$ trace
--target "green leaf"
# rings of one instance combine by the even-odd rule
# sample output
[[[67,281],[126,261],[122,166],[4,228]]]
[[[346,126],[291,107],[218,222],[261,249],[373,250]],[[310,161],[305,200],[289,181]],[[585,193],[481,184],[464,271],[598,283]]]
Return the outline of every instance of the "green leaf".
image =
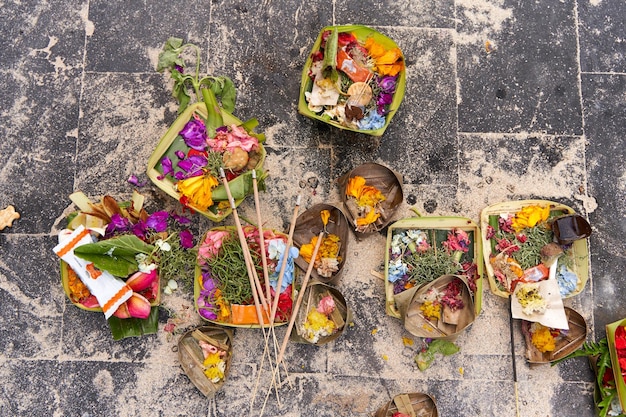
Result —
[[[459,352],[460,348],[452,342],[440,339],[436,339],[429,344],[428,350],[434,353],[440,353],[446,356],[448,356]]]
[[[324,50],[324,58],[322,62],[322,71],[326,73],[330,72],[330,77],[333,82],[337,82],[339,76],[336,68],[337,66],[338,35],[338,29],[334,27],[329,37],[327,38],[326,43]]]
[[[222,90],[220,96],[221,103],[223,108],[227,111],[231,113],[235,110],[236,93],[236,89],[234,84],[230,78],[226,77],[221,77],[223,80],[223,85]]]
[[[179,49],[182,47],[183,43],[184,42],[182,38],[170,37],[166,42],[164,48],[167,50],[175,49]]]
[[[118,340],[129,337],[133,337],[156,333],[158,330],[158,306],[153,306],[151,310],[149,317],[145,319],[132,318],[120,319],[116,317],[112,317],[108,319],[109,326],[114,340]]]
[[[253,193],[252,171],[247,171],[228,182],[231,193],[235,200],[240,200]],[[224,186],[220,185],[213,190],[212,195],[212,199],[215,201],[227,201],[228,197]],[[262,181],[267,175],[267,173],[257,169],[257,178],[259,189],[260,190],[264,189],[264,182]]]
[[[138,265],[135,256],[140,253],[150,255],[154,250],[154,246],[145,243],[134,235],[125,235],[89,244],[84,245],[77,247],[74,251],[75,255],[81,258],[93,263],[96,268],[107,271],[113,275],[120,277],[126,277],[138,269]]]

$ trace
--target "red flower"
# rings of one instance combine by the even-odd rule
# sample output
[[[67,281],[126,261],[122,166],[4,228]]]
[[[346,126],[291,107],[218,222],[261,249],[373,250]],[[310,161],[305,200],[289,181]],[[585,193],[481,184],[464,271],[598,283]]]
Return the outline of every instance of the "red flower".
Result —
[[[521,233],[517,235],[516,238],[519,242],[523,244],[524,243],[527,241],[527,236]]]
[[[488,240],[494,237],[495,235],[495,229],[490,225],[488,225],[486,231],[486,239]]]

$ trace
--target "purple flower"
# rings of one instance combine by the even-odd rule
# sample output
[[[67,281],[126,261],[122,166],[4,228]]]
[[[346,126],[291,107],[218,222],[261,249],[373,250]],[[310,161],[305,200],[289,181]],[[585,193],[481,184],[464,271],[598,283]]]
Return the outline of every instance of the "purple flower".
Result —
[[[180,243],[183,248],[188,249],[193,247],[194,246],[193,239],[193,234],[188,230],[182,230],[179,235],[180,239]]]
[[[186,159],[182,160],[178,162],[178,168],[179,168],[186,172],[185,178],[200,175],[202,172],[202,168],[206,166],[208,162],[206,157],[202,155],[193,155]]]
[[[132,233],[139,238],[143,240],[146,238],[146,229],[147,231],[146,225],[143,221],[139,221],[139,222],[132,226]]]
[[[169,213],[166,211],[157,211],[150,215],[146,221],[146,226],[153,229],[157,232],[164,232],[167,228],[167,221],[169,217]]]
[[[174,173],[171,159],[168,157],[164,157],[161,161],[161,165],[163,172],[163,174],[157,177],[161,181],[166,175]]]
[[[174,69],[178,71],[179,73],[183,74],[184,72],[184,67],[180,65],[176,64],[174,65]]]
[[[378,84],[383,93],[392,93],[395,91],[396,85],[396,77],[392,76],[384,76],[378,80]]]
[[[217,320],[217,315],[213,310],[206,308],[199,308],[198,310],[200,315],[206,319],[211,320]]]
[[[175,221],[179,224],[183,225],[191,223],[191,220],[188,218],[182,215],[179,215],[174,212],[170,213],[170,214]]]
[[[180,150],[176,150],[175,153],[175,154],[179,159],[183,159],[185,158],[185,154],[184,152]]]
[[[130,220],[124,217],[119,214],[114,214],[111,217],[111,222],[107,224],[105,232],[105,237],[110,237],[114,236],[118,232],[126,232],[130,230],[132,225],[131,226]]]
[[[129,183],[138,187],[142,187],[146,185],[146,183],[145,181],[140,183],[138,178],[137,176],[133,174],[128,179],[128,181]]]
[[[391,103],[393,99],[393,95],[388,93],[381,93],[378,98],[377,101],[377,112],[381,115],[387,114],[387,110],[386,106],[390,104],[392,104]]]
[[[205,126],[201,121],[196,119],[191,119],[179,133],[183,137],[185,144],[191,148],[201,151],[206,149],[206,130]]]

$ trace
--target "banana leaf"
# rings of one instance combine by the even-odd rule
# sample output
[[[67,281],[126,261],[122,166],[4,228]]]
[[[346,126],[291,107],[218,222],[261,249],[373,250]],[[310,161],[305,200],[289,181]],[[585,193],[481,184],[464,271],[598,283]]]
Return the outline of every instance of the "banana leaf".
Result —
[[[141,336],[148,334],[155,334],[158,329],[158,306],[156,306],[151,308],[150,315],[145,319],[132,318],[120,319],[116,317],[112,317],[108,319],[109,326],[114,340],[119,340],[124,338]]]
[[[80,246],[74,250],[75,255],[83,259],[93,263],[96,268],[107,271],[113,275],[120,277],[125,277],[138,270],[138,264],[135,257],[138,253],[150,255],[154,250],[154,246],[146,243],[134,235],[125,235]]]

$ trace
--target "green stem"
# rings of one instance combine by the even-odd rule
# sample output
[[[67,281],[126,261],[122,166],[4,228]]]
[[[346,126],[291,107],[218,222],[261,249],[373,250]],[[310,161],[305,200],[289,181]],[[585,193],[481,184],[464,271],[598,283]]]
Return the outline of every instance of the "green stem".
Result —
[[[207,135],[211,138],[215,136],[216,129],[224,124],[222,114],[216,98],[214,94],[210,88],[201,89],[204,100],[207,110],[207,117],[206,122]]]

